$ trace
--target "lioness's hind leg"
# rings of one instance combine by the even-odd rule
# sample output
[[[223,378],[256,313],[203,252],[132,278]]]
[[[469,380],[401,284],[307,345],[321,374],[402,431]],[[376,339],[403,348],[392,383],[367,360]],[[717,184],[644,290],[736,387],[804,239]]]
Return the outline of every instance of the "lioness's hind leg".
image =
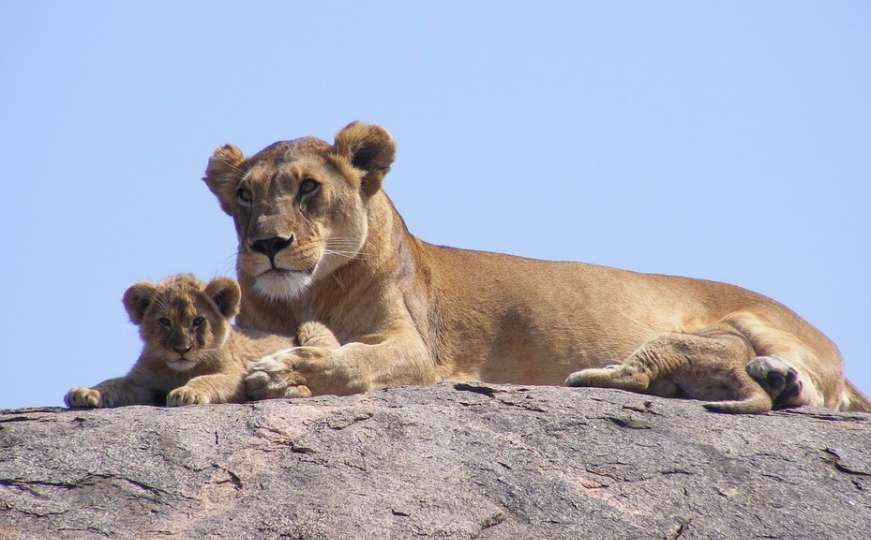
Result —
[[[705,405],[709,410],[737,413],[759,413],[771,410],[771,400],[766,391],[747,374],[745,368],[754,353],[747,339],[730,327],[717,326],[695,334],[673,333],[662,334],[643,345],[619,365],[584,370],[571,374],[566,380],[566,384],[572,386],[597,386],[660,394],[669,386],[666,382],[674,382],[677,387],[674,393],[701,400],[717,400]]]
[[[339,348],[340,344],[334,334],[324,325],[318,322],[310,321],[300,325],[297,332],[297,338],[299,346],[312,346],[328,348]]]

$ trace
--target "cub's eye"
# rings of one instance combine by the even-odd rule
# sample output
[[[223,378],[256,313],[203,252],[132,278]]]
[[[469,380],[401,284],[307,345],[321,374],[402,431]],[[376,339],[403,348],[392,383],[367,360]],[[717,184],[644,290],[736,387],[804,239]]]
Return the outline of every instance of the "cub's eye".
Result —
[[[202,325],[205,321],[204,317],[200,316],[197,317],[192,320],[192,324],[194,327],[198,327]]]
[[[253,193],[249,189],[244,187],[240,187],[236,192],[236,196],[239,201],[245,204],[250,204],[253,200]]]
[[[160,318],[158,321],[161,326],[165,328],[170,328],[171,326],[171,321],[167,318]]]
[[[301,196],[310,194],[316,192],[320,187],[319,183],[314,180],[310,179],[305,179],[301,184],[298,192]]]

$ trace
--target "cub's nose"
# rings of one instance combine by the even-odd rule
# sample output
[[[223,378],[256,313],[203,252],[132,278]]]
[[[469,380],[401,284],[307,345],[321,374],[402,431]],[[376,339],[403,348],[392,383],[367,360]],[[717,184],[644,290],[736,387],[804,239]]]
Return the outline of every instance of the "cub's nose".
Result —
[[[293,237],[292,234],[289,238],[277,237],[279,236],[257,240],[251,243],[251,249],[256,252],[266,255],[271,261],[277,253],[290,245],[293,241]]]
[[[180,354],[184,354],[191,350],[191,345],[187,344],[189,345],[185,345],[173,346],[173,350],[178,353]]]

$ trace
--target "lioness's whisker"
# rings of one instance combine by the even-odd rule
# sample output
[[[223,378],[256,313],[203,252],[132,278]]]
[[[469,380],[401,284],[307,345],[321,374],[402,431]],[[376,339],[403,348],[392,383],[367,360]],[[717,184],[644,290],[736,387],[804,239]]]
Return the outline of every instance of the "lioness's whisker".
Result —
[[[365,256],[358,253],[350,252],[343,252],[324,249],[324,255],[334,255],[351,259],[360,258],[358,259],[363,259],[368,258]]]
[[[332,248],[345,249],[351,251],[359,252],[362,251],[358,249],[358,243],[335,243],[328,241],[325,245],[326,248]]]

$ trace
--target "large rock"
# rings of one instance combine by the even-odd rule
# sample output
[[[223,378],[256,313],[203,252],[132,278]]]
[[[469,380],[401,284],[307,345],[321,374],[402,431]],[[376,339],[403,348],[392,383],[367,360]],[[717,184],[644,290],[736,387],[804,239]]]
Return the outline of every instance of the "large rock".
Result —
[[[208,537],[373,538],[425,536],[504,538],[871,538],[871,415],[835,413],[820,409],[784,411],[760,416],[728,416],[706,412],[698,402],[661,399],[609,390],[445,384],[428,387],[402,387],[359,396],[267,401],[242,405],[193,406],[179,409],[139,407],[91,411],[28,409],[0,413],[0,538],[199,538]]]

